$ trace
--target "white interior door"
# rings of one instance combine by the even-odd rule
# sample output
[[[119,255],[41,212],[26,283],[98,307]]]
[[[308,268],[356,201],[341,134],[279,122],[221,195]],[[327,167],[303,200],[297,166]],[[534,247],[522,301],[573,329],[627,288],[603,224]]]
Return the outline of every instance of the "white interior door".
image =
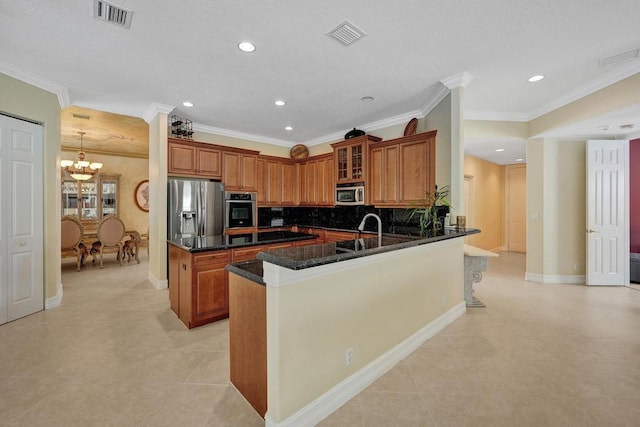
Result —
[[[0,115],[0,285],[0,323],[4,323],[44,309],[43,258],[43,185],[42,164],[43,136],[42,127],[36,124]]]
[[[605,141],[587,141],[587,227],[586,231],[587,253],[587,267],[586,284],[591,285],[624,285],[626,281],[626,270],[629,263],[629,250],[627,242],[627,200],[626,169],[628,154],[628,142],[620,140],[607,140]]]

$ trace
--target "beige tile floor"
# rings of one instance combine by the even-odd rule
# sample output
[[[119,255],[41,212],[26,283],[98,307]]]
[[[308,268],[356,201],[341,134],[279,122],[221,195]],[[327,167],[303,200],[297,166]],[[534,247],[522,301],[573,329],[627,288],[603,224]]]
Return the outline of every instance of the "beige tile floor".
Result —
[[[490,260],[490,268],[475,295],[488,305],[484,309],[472,309],[321,423],[326,426],[640,426],[640,291],[628,288],[590,288],[574,285],[544,285],[523,281],[524,255],[503,252],[500,258]],[[67,259],[63,267],[64,298],[61,306],[0,326],[0,426],[257,426],[265,424],[229,383],[228,356],[228,323],[224,321],[188,331],[169,310],[167,291],[154,290],[146,280],[147,262],[120,266],[110,261],[103,270],[89,265],[78,273]]]

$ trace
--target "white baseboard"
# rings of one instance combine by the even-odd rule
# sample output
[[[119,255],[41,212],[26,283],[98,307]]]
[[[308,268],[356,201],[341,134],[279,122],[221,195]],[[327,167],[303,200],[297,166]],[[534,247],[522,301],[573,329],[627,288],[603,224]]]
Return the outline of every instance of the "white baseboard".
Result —
[[[546,275],[535,273],[525,272],[525,280],[534,282],[550,284],[586,284],[586,279],[585,275]]]
[[[154,288],[159,289],[167,289],[168,287],[168,281],[167,279],[161,280],[157,279],[152,273],[151,271],[148,271],[148,280],[152,285]]]
[[[265,427],[314,426],[362,391],[376,380],[393,368],[396,364],[411,354],[426,341],[435,335],[466,312],[466,305],[463,301],[458,304],[422,328],[417,332],[364,367],[282,422],[277,422],[271,418],[268,412],[265,417]]]
[[[56,291],[56,295],[52,297],[48,298],[46,298],[44,308],[47,309],[52,309],[58,307],[61,303],[62,298],[63,294],[63,283],[58,283]]]

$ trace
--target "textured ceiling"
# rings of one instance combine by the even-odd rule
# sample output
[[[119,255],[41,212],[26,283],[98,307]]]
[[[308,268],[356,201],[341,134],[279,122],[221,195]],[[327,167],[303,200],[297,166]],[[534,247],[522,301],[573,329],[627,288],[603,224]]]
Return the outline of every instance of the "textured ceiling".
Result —
[[[282,145],[334,141],[354,126],[368,130],[394,122],[401,123],[424,112],[445,89],[441,81],[466,71],[472,78],[465,90],[465,117],[527,121],[590,92],[640,71],[639,60],[608,67],[599,66],[602,58],[640,47],[640,0],[573,0],[551,1],[509,0],[406,0],[402,1],[364,0],[341,1],[239,0],[172,2],[164,0],[117,0],[113,3],[134,11],[130,30],[92,18],[93,0],[46,1],[3,0],[0,4],[0,72],[34,77],[68,92],[69,104],[141,118],[153,103],[178,106],[174,113],[192,120],[197,128],[225,132]],[[367,35],[347,48],[326,34],[346,19]],[[251,54],[242,53],[236,44],[244,39],[254,42],[258,50]],[[537,84],[527,83],[526,78],[539,73],[547,77]],[[180,105],[186,99],[196,104],[188,110]],[[275,107],[275,99],[285,99],[285,107]],[[374,96],[374,102],[362,103],[362,96]],[[640,123],[636,114],[631,119]]]

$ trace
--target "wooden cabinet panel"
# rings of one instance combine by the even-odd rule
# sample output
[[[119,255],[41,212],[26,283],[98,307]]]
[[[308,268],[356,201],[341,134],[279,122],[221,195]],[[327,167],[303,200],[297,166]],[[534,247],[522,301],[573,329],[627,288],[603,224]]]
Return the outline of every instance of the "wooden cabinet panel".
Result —
[[[296,172],[297,168],[295,163],[291,163],[287,162],[282,164],[282,198],[281,202],[283,206],[295,206],[297,203],[297,177]]]
[[[334,204],[333,193],[335,186],[335,182],[333,178],[334,169],[333,154],[329,154],[312,157],[300,164],[299,174],[300,176],[300,205],[317,206],[331,206]]]
[[[282,201],[282,195],[283,173],[282,163],[276,160],[268,160],[266,166],[267,170],[268,188],[266,201],[268,205],[279,206]]]
[[[416,200],[424,198],[427,191],[434,191],[435,185],[435,142],[436,130],[384,142],[372,147],[369,154],[370,160],[370,169],[368,191],[368,201],[377,206],[385,206],[406,207]]]
[[[193,302],[194,312],[191,320],[194,325],[198,323],[212,318],[228,316],[228,281],[227,272],[225,268],[226,263],[203,266],[195,268],[193,273],[194,289]]]
[[[233,262],[238,262],[250,260],[255,259],[258,253],[265,250],[264,246],[251,246],[247,247],[232,249],[232,254]]]
[[[222,168],[223,172],[223,181],[227,190],[232,191],[257,191],[257,155],[253,154],[248,154],[232,151],[224,151],[222,154],[223,164]]]
[[[220,179],[222,175],[221,149],[217,146],[193,142],[170,140],[168,142],[168,174],[174,176],[201,177],[207,178]]]
[[[268,245],[267,250],[275,250],[289,248],[294,247],[294,242],[281,242],[283,243],[279,243]]]
[[[268,181],[267,171],[266,166],[266,160],[262,158],[258,158],[257,163],[256,169],[257,173],[257,197],[256,199],[258,207],[267,205]]]
[[[325,243],[336,242],[348,240],[352,240],[357,238],[358,234],[357,232],[343,232],[339,231],[325,230],[324,239]]]
[[[398,174],[399,170],[399,145],[388,146],[372,149],[370,153],[370,177],[368,186],[368,190],[369,203],[379,206],[390,205],[397,205],[399,202]]]
[[[429,163],[430,154],[429,145],[425,142],[415,142],[400,145],[400,156],[399,160],[400,166],[399,171],[400,183],[399,187],[400,191],[399,198],[401,202],[410,202],[414,200],[423,199],[428,191],[434,192],[435,181],[430,177],[434,168],[433,163]]]
[[[196,147],[181,144],[177,144],[169,142],[168,147],[168,174],[182,174],[191,175],[195,174],[196,168]]]
[[[228,317],[228,276],[225,266],[230,260],[230,251],[224,250],[194,254],[169,244],[168,268],[169,272],[169,295],[171,308],[188,328],[192,328]]]
[[[178,315],[179,313],[179,294],[180,272],[180,254],[181,250],[173,245],[168,245],[168,281],[170,305],[171,310]]]
[[[221,151],[216,149],[198,148],[197,153],[197,173],[201,176],[216,178],[221,178],[222,174],[222,170]]]

